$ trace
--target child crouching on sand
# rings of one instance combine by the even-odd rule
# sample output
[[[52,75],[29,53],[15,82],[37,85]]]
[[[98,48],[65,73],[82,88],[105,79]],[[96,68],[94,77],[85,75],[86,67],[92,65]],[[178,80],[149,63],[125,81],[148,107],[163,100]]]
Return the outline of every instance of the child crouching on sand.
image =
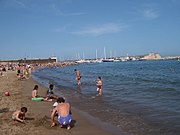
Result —
[[[52,99],[48,99],[48,97],[43,98],[45,97],[40,97],[38,94],[38,85],[35,85],[32,91],[32,100],[37,101],[52,101]]]
[[[26,111],[27,113],[27,108],[26,107],[22,107],[20,110],[16,110],[12,115],[12,119],[15,121],[18,121],[24,123],[25,115]]]

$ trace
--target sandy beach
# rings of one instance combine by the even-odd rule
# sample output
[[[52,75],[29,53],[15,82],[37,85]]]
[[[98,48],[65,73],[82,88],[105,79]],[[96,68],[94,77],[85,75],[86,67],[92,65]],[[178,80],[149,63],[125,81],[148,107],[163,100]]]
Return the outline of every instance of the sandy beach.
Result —
[[[97,122],[93,121],[93,119],[89,118],[91,117],[87,118],[87,115],[80,111],[72,107],[72,121],[71,126],[72,126],[71,130],[67,130],[59,127],[58,126],[51,128],[50,116],[53,102],[44,102],[46,101],[36,102],[31,100],[31,92],[34,86],[34,85],[38,83],[36,82],[30,78],[31,79],[25,80],[18,80],[16,76],[16,72],[14,71],[7,71],[9,72],[4,72],[4,76],[0,76],[0,83],[1,81],[0,90],[1,95],[0,98],[0,134],[3,135],[15,135],[22,134],[31,135],[36,134],[40,135],[41,134],[45,135],[54,134],[65,134],[82,135],[99,134],[103,135],[116,134],[104,129],[101,125],[98,125],[98,120]],[[24,106],[27,107],[28,111],[26,114],[26,117],[25,124],[13,121],[11,117],[13,112],[17,109],[19,109]],[[44,96],[47,89],[41,85],[39,84],[39,95]],[[7,90],[10,92],[10,96],[3,96],[3,94],[2,93]]]

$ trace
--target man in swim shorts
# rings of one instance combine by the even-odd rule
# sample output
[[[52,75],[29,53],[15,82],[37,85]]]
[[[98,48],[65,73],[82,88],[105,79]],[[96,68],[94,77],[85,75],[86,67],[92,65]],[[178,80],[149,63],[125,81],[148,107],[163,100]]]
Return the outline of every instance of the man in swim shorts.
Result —
[[[51,115],[51,120],[52,124],[51,127],[55,126],[54,120],[54,116],[55,118],[57,112],[58,117],[58,122],[62,128],[63,125],[67,126],[68,131],[71,127],[70,128],[71,118],[71,107],[69,103],[65,103],[65,102],[64,98],[60,97],[57,99],[58,104],[57,107],[54,108]]]

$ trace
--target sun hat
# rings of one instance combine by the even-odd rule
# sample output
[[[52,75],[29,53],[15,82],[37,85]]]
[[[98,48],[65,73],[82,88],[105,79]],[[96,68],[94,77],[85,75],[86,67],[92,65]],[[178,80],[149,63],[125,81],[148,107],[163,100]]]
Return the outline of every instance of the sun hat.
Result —
[[[53,105],[53,107],[56,107],[58,104],[56,101]]]

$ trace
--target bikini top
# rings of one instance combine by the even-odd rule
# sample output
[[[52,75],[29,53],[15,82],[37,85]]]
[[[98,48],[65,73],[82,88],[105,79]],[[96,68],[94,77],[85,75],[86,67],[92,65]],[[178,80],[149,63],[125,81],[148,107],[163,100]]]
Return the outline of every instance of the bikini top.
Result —
[[[53,90],[50,90],[49,88],[48,93],[49,93],[53,94]]]

